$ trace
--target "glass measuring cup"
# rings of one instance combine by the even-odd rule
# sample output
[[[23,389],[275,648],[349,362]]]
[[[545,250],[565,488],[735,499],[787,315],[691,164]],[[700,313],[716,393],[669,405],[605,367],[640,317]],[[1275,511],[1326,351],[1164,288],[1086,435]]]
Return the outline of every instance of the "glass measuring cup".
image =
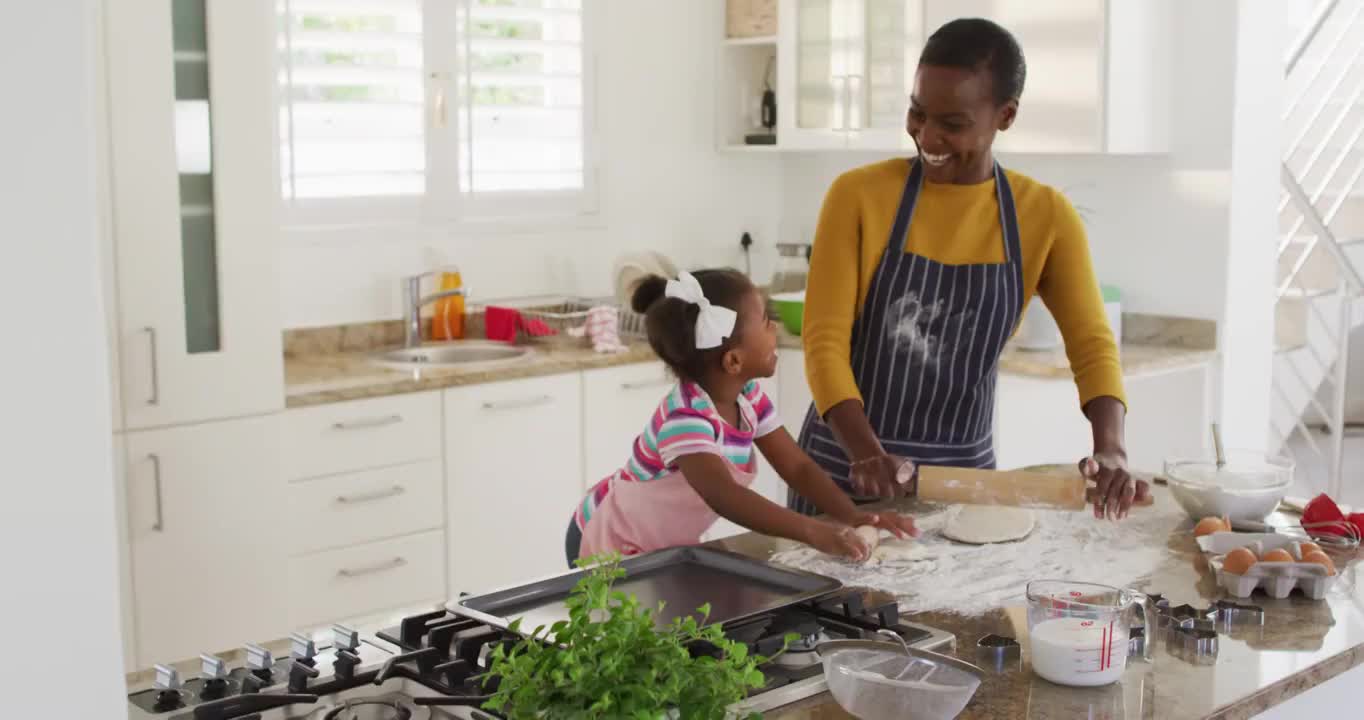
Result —
[[[1126,666],[1133,616],[1137,607],[1141,607],[1146,633],[1154,632],[1156,617],[1153,603],[1141,592],[1091,583],[1054,580],[1042,580],[1029,583],[1026,587],[1031,666],[1039,676],[1054,683],[1073,686],[1094,686],[1107,685],[1120,679]],[[1154,644],[1148,636],[1143,655],[1149,661]]]

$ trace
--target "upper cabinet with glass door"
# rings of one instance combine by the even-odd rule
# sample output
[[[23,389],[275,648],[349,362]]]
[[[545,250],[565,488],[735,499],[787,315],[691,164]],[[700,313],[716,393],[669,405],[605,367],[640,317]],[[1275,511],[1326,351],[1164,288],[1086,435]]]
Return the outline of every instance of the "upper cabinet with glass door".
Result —
[[[1004,152],[1055,153],[1154,153],[1168,150],[1169,118],[1169,64],[1168,37],[1173,21],[1171,0],[778,0],[778,148],[791,150],[855,149],[903,152],[913,147],[905,131],[905,115],[920,52],[928,36],[942,24],[960,17],[983,17],[998,22],[1018,37],[1029,68],[1017,123],[998,138],[997,147]]]
[[[274,47],[276,16],[271,2],[224,0],[109,0],[105,5],[113,223],[118,294],[118,344],[121,356],[121,392],[126,428],[135,429],[269,412],[282,408],[282,367],[276,265],[278,187]]]
[[[904,117],[912,71],[923,39],[921,0],[782,0],[779,6],[778,139],[782,147],[797,149],[842,148],[890,148],[909,142],[904,135]]]

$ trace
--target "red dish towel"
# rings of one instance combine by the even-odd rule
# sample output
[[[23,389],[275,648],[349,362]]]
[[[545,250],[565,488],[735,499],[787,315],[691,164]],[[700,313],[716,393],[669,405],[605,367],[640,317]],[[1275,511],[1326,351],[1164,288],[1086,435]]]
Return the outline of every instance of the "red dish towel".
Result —
[[[557,331],[537,318],[526,319],[518,310],[502,307],[490,306],[485,309],[485,337],[490,340],[506,342],[515,342],[518,330],[529,336],[538,337],[556,335]]]
[[[485,309],[485,337],[489,340],[505,342],[513,342],[516,338],[516,332],[522,321],[520,312],[509,308],[490,306]]]

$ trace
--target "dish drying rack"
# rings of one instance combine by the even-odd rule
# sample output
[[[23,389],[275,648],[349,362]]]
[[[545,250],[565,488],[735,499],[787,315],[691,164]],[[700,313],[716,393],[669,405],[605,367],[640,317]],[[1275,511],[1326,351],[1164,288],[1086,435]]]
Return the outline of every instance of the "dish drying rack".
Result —
[[[612,298],[598,298],[575,296],[534,296],[480,302],[472,309],[476,312],[482,312],[490,306],[511,308],[517,310],[528,324],[537,324],[550,332],[543,334],[528,333],[524,329],[518,330],[517,341],[557,347],[587,346],[591,343],[584,333],[569,332],[584,327],[590,309],[603,306],[615,308],[619,319],[619,334],[622,339],[645,339],[647,335],[644,316],[627,307],[623,307]]]

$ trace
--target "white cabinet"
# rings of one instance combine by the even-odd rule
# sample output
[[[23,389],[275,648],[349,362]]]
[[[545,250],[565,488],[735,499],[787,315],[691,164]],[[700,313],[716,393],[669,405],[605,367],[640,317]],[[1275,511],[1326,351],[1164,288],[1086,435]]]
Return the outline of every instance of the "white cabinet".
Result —
[[[441,392],[433,391],[343,402],[288,410],[283,416],[284,460],[286,478],[292,480],[441,458]]]
[[[137,668],[137,645],[132,570],[131,565],[127,508],[126,455],[123,436],[115,433],[112,439],[116,524],[118,539],[116,548],[118,557],[120,600],[120,615],[123,644],[123,659],[125,668]]]
[[[287,539],[281,536],[289,530],[280,511],[284,506],[279,464],[279,432],[277,415],[126,434],[127,519],[134,584],[139,667],[234,648],[247,641],[263,641],[284,636]]]
[[[276,22],[272,3],[189,0],[111,0],[106,6],[111,176],[119,314],[117,330],[125,427],[137,429],[267,412],[283,407],[282,363],[276,271],[278,180],[274,51]]]
[[[1075,463],[1092,451],[1092,432],[1087,419],[1082,413],[1075,384],[1066,379],[1047,379],[1000,373],[997,381],[994,437],[997,467],[1011,469],[1040,464]]]
[[[446,391],[444,421],[447,479],[448,584],[452,598],[462,591],[483,591],[567,569],[564,547],[565,534],[574,509],[582,496],[582,425],[581,374],[576,373],[455,388]]]
[[[1007,469],[1039,464],[1074,463],[1092,451],[1092,430],[1081,410],[1073,381],[1033,378],[1001,373],[997,393],[995,440],[998,467]],[[1199,451],[1211,419],[1209,369],[1205,364],[1186,368],[1127,376],[1123,381],[1130,408],[1124,425],[1129,467],[1144,472],[1159,472],[1168,457]]]
[[[424,602],[444,600],[445,587],[443,581],[444,535],[438,530],[368,544],[331,550],[289,560],[287,593],[291,600],[288,616],[291,628],[318,626],[401,607],[415,607]]]
[[[983,17],[997,22],[1017,36],[1025,56],[1028,71],[1017,123],[997,138],[996,147],[1003,152],[1052,153],[1167,153],[1169,144],[1171,65],[1170,38],[1174,20],[1172,0],[778,0],[777,62],[778,150],[853,149],[903,153],[914,148],[905,130],[906,113],[920,54],[928,37],[945,22],[962,17]],[[754,84],[755,59],[739,56],[742,62],[725,62],[720,90],[721,117],[742,116],[732,105],[749,102]],[[738,137],[730,123],[721,125],[722,146]]]
[[[778,113],[780,145],[794,149],[826,148],[883,149],[911,147],[904,130],[907,100],[924,35],[922,0],[781,0],[779,6],[778,107],[790,109]]]
[[[779,387],[778,410],[788,430],[793,438],[798,438],[806,416],[813,399],[806,376],[805,364],[803,350],[784,348],[779,351]]]
[[[1012,128],[997,137],[995,147],[1002,152],[1059,153],[1106,152],[1165,152],[1168,147],[1169,0],[923,0],[924,23],[928,34],[952,19],[981,16],[999,23],[1018,39],[1026,60],[1027,75],[1018,117]]]
[[[623,466],[630,456],[635,439],[641,433],[662,400],[676,382],[660,361],[585,371],[583,376],[584,485],[591,486]]]

